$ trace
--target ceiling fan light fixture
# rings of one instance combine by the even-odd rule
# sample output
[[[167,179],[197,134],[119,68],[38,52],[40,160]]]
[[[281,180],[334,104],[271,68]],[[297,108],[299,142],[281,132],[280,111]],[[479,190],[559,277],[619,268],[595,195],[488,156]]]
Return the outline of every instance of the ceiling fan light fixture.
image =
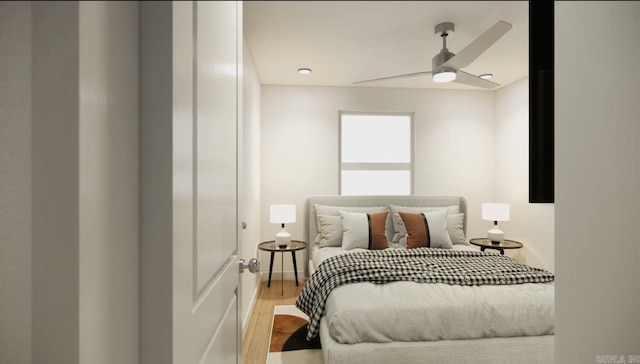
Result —
[[[444,70],[437,73],[434,73],[432,77],[433,81],[439,83],[444,83],[454,81],[456,78],[456,72],[453,70]]]

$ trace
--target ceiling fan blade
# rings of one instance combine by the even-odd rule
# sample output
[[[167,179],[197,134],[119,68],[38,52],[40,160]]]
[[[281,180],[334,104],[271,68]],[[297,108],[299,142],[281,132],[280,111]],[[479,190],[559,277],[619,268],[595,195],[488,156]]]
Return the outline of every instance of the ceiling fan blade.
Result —
[[[358,81],[352,83],[354,84],[358,84],[377,81],[386,80],[397,79],[413,77],[420,76],[432,73],[431,71],[425,71],[421,72],[418,72],[406,74],[391,76],[373,79]]]
[[[442,66],[452,67],[458,69],[463,68],[468,66],[477,58],[511,29],[513,25],[501,20],[477,38],[445,63]]]
[[[488,89],[492,89],[500,86],[499,84],[491,81],[486,80],[471,74],[465,72],[457,69],[456,79],[452,82]]]

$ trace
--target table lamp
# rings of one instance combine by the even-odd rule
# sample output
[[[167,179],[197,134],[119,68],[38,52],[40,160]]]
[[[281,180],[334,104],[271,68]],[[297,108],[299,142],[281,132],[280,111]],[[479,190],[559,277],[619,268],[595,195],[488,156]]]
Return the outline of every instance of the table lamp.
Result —
[[[504,233],[498,227],[498,221],[508,221],[510,216],[509,215],[509,204],[503,203],[482,203],[482,219],[485,220],[494,221],[494,225],[488,232],[488,237],[494,244],[498,244],[502,241],[504,237]]]
[[[285,229],[285,223],[292,223],[296,221],[296,205],[290,204],[278,204],[276,205],[270,205],[270,223],[276,223],[281,224],[282,230],[275,235],[275,241],[277,245],[281,248],[286,247],[291,240],[291,236]]]

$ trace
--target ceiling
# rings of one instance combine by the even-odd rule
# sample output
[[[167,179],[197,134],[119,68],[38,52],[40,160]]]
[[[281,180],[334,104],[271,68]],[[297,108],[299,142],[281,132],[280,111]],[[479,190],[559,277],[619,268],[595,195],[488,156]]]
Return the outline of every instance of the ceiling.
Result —
[[[466,89],[483,90],[475,87],[454,83],[434,83],[429,75],[396,80],[389,80],[353,85],[355,81],[431,70],[431,60],[442,48],[442,38],[434,34],[434,27],[441,22],[454,22],[456,31],[447,38],[447,48],[455,54],[501,19],[514,25],[509,31],[469,66],[461,70],[475,75],[494,73],[493,81],[504,86],[528,75],[528,1],[244,1],[244,35],[262,84],[287,85]],[[298,75],[297,68],[311,68],[313,73],[307,76]]]

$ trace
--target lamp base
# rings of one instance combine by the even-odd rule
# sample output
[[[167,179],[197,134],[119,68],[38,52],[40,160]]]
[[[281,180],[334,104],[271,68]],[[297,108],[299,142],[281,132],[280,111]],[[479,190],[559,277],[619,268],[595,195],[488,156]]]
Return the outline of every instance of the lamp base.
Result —
[[[279,248],[286,248],[289,242],[290,244],[291,240],[291,235],[283,229],[283,230],[276,234],[275,237],[275,241]]]
[[[490,241],[491,239],[492,244],[498,244],[503,241],[504,237],[504,232],[500,230],[494,226],[494,228],[488,231],[488,237]]]

